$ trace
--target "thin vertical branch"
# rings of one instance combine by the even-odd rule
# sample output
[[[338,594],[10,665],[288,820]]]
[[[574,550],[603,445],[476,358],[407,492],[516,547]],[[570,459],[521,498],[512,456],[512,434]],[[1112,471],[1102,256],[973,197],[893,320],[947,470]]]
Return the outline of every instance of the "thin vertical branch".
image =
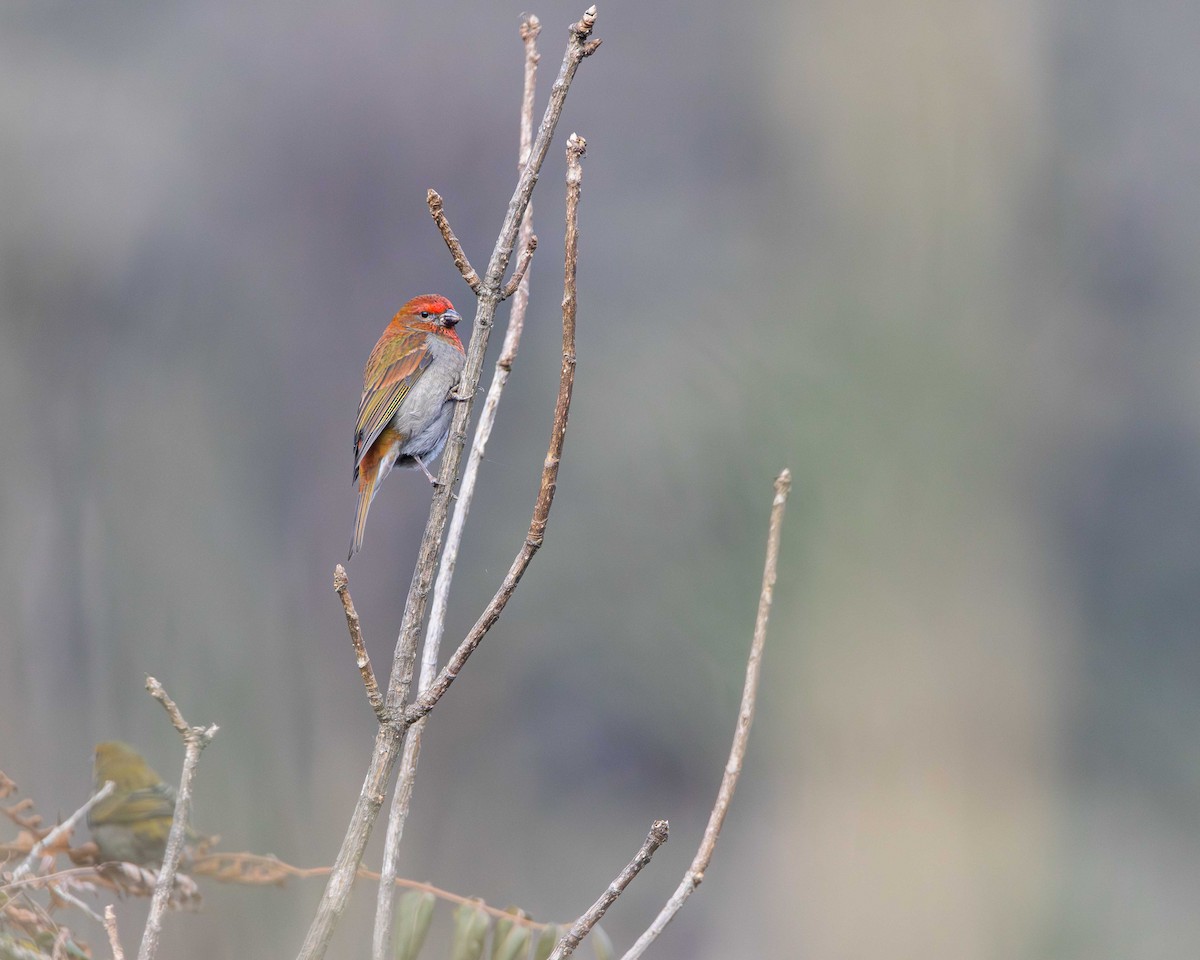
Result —
[[[564,295],[562,303],[563,347],[559,390],[550,440],[531,522],[526,538],[495,595],[449,660],[430,685],[404,712],[405,722],[414,723],[426,716],[451,685],[467,660],[499,617],[536,552],[543,543],[550,510],[553,502],[573,392],[575,369],[576,274],[578,251],[578,205],[581,191],[582,173],[581,161],[586,149],[586,140],[573,133],[567,143],[567,202],[564,277]]]
[[[647,865],[657,849],[667,841],[669,834],[668,821],[656,820],[640,850],[602,895],[574,924],[558,943],[547,960],[562,960],[571,955],[582,941],[640,871]]]
[[[472,503],[479,470],[496,416],[498,405],[518,349],[528,303],[528,266],[536,241],[532,231],[532,203],[525,207],[518,242],[527,253],[514,274],[517,284],[502,350],[475,432],[438,571],[422,655],[418,692],[425,692],[436,674],[448,603],[449,588],[454,574],[465,522]],[[399,852],[415,782],[425,718],[421,719],[408,731],[401,760],[398,786],[392,798],[377,897],[373,934],[373,960],[391,960]],[[519,32],[525,47],[523,91],[519,125],[519,172],[525,168],[531,155],[538,55],[536,43],[541,26],[536,15],[523,15]]]
[[[417,637],[424,616],[449,511],[453,482],[458,475],[467,429],[506,269],[516,242],[517,234],[579,64],[598,49],[599,40],[589,39],[596,20],[594,5],[570,28],[568,45],[527,163],[519,177],[480,287],[473,332],[457,391],[460,400],[452,420],[439,477],[418,554],[393,659],[385,702],[388,722],[381,724],[360,794],[324,892],[298,956],[299,960],[318,960],[325,955],[335,927],[345,909],[358,868],[410,724],[406,710],[415,665]]]
[[[696,856],[675,892],[649,927],[625,954],[621,960],[637,960],[664,929],[703,880],[712,856],[742,768],[754,714],[764,646],[776,579],[782,523],[792,480],[790,471],[784,468],[775,481],[761,591],[739,714],[731,749],[717,797]]]
[[[215,724],[206,728],[188,726],[178,707],[155,678],[147,676],[146,687],[152,697],[161,703],[185,743],[185,757],[176,799],[175,808],[162,865],[159,872],[137,960],[151,960],[157,952],[163,919],[182,855],[187,832],[195,771],[202,751],[211,741],[219,729]]]

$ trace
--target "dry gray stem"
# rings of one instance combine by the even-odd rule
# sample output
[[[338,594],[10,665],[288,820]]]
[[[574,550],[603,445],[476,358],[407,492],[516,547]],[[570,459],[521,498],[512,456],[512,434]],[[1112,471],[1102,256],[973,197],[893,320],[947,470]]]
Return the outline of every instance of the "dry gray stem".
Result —
[[[152,697],[161,703],[185,743],[185,757],[175,805],[174,815],[161,868],[158,875],[148,917],[138,955],[138,960],[151,960],[157,953],[163,919],[182,855],[187,832],[195,771],[202,751],[211,741],[219,729],[215,724],[206,728],[188,726],[178,707],[155,678],[147,676],[146,687]]]
[[[677,889],[648,928],[625,954],[621,960],[637,960],[664,929],[702,881],[711,859],[742,768],[754,714],[762,658],[777,572],[781,527],[792,480],[789,469],[784,469],[775,480],[762,585],[740,708],[731,749],[717,797],[696,856]]]
[[[384,702],[365,646],[360,619],[348,590],[348,575],[341,563],[335,566],[334,587],[342,603],[349,633],[356,656],[356,663],[360,671],[369,704],[381,723],[385,722]]]
[[[512,296],[524,281],[529,266],[538,243],[537,237],[532,234],[523,239],[521,255],[512,275],[502,291],[501,299],[507,299]],[[522,228],[529,219],[529,208],[527,207],[526,216],[523,220]]]
[[[571,955],[581,942],[639,872],[646,866],[657,849],[667,841],[669,833],[668,821],[656,820],[642,846],[634,858],[608,887],[603,894],[574,924],[558,943],[548,960],[561,960]]]
[[[427,194],[427,206],[453,258],[455,265],[465,281],[476,295],[480,295],[480,278],[470,263],[460,242],[452,229],[444,212],[444,200],[435,190],[430,189]]]
[[[449,589],[457,561],[465,520],[472,504],[478,473],[495,418],[501,395],[518,348],[528,301],[527,270],[538,241],[532,232],[532,203],[526,205],[518,241],[524,253],[502,295],[506,298],[515,294],[501,353],[472,442],[441,559],[423,650],[418,691],[425,692],[436,674],[448,602]],[[413,792],[425,719],[420,719],[408,731],[401,760],[398,786],[392,798],[378,891],[373,934],[373,960],[391,960],[399,850]],[[520,139],[518,173],[525,168],[531,153],[538,56],[536,42],[541,27],[536,15],[528,14],[522,18],[520,33],[525,49],[524,86],[520,116]]]
[[[527,163],[520,174],[486,270],[478,288],[476,317],[457,393],[460,400],[451,425],[436,488],[408,594],[385,697],[386,722],[380,726],[365,781],[323,895],[298,956],[299,960],[317,960],[325,955],[335,927],[345,909],[362,856],[379,811],[408,726],[419,717],[409,718],[406,708],[415,665],[417,637],[424,616],[447,521],[453,483],[457,476],[473,403],[496,310],[503,291],[503,279],[516,242],[518,231],[579,64],[597,48],[597,41],[589,39],[597,16],[593,6],[571,27],[567,49]],[[442,232],[457,264],[461,248],[455,249],[448,228]]]

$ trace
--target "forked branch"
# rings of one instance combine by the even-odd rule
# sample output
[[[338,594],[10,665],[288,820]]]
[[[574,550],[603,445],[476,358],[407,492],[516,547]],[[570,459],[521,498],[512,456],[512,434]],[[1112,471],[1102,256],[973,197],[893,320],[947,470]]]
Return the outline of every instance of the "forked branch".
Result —
[[[562,303],[563,343],[559,390],[549,444],[529,531],[500,587],[479,618],[435,680],[405,711],[404,721],[411,724],[428,714],[448,689],[483,638],[498,619],[533,557],[542,544],[554,497],[573,391],[575,368],[576,275],[578,250],[578,209],[582,178],[582,161],[586,148],[586,140],[573,133],[567,144],[567,200],[564,281],[564,295]]]
[[[215,724],[208,727],[195,727],[188,725],[178,707],[155,678],[147,676],[146,687],[152,697],[161,703],[185,743],[185,757],[176,799],[175,808],[162,865],[157,879],[149,913],[138,955],[138,960],[151,960],[157,952],[163,919],[180,862],[187,833],[194,777],[200,754],[215,736],[219,729]]]

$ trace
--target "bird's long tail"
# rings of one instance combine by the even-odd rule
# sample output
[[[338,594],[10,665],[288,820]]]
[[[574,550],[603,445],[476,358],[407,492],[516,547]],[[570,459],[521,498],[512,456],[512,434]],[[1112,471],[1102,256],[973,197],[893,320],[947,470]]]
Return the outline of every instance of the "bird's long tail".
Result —
[[[361,549],[365,530],[365,526],[369,508],[376,489],[378,472],[374,470],[363,469],[359,478],[359,485],[353,534],[348,557],[348,561]]]

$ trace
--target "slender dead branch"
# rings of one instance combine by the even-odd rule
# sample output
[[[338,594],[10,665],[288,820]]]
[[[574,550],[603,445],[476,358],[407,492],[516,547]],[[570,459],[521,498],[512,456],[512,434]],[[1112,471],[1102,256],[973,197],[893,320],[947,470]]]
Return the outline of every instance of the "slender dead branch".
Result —
[[[444,199],[433,189],[427,191],[427,206],[453,258],[455,265],[465,281],[476,295],[480,294],[480,278],[470,263],[460,242],[450,226],[444,210]]]
[[[359,798],[324,892],[298,956],[299,960],[317,960],[324,956],[337,922],[345,909],[356,874],[409,725],[406,709],[415,665],[417,635],[423,620],[449,511],[453,482],[458,475],[467,429],[506,269],[515,245],[519,225],[528,204],[579,64],[596,49],[589,38],[597,16],[593,5],[571,29],[567,49],[527,162],[519,177],[479,290],[473,331],[456,394],[462,402],[457,405],[442,458],[440,473],[418,554],[393,659],[385,702],[389,722],[381,724]]]
[[[105,908],[103,922],[107,935],[114,960],[125,960],[123,949],[120,941],[115,912],[113,905],[108,903]]]
[[[82,806],[40,840],[34,844],[25,860],[13,871],[10,881],[16,882],[32,871],[36,862],[45,850],[54,846],[62,837],[71,832],[80,820],[99,802],[111,794],[115,788],[113,781],[107,781],[102,788],[98,791]]]
[[[581,942],[639,872],[647,865],[657,849],[668,841],[669,827],[667,820],[656,820],[641,848],[634,858],[608,887],[604,893],[574,924],[558,943],[548,960],[561,960],[571,955]]]
[[[501,294],[501,299],[506,300],[514,294],[524,280],[525,276],[538,242],[536,236],[530,235],[523,245],[522,252],[513,273]]]
[[[782,522],[792,481],[790,470],[784,469],[775,480],[773,504],[770,517],[764,571],[750,654],[748,659],[741,703],[731,749],[717,797],[696,856],[677,889],[648,928],[624,955],[622,960],[637,960],[664,929],[703,880],[712,856],[742,768],[754,714],[764,646],[776,579]]]
[[[178,707],[155,678],[147,676],[146,687],[152,697],[160,702],[185,742],[185,755],[172,823],[161,868],[159,872],[137,960],[151,960],[157,953],[163,920],[178,869],[187,835],[194,776],[201,752],[214,738],[220,727],[214,724],[207,727],[191,726],[186,723]]]
[[[501,354],[475,432],[438,571],[422,655],[418,692],[426,691],[437,671],[450,587],[455,569],[465,521],[472,503],[479,469],[496,416],[499,401],[518,349],[528,302],[527,268],[537,241],[532,232],[532,204],[526,204],[518,241],[528,253],[513,274],[518,281]],[[373,933],[373,955],[376,960],[390,960],[394,921],[395,883],[398,870],[400,845],[414,787],[425,721],[423,717],[408,731],[401,760],[399,783],[391,803]],[[524,15],[520,31],[525,50],[518,172],[524,169],[531,153],[538,56],[536,41],[541,27],[535,14]]]
[[[53,897],[58,898],[80,910],[90,918],[98,923],[103,923],[103,918],[86,903],[68,891],[57,886],[52,885],[48,885],[47,889],[50,890]]]
[[[379,689],[362,634],[360,619],[348,590],[348,576],[343,565],[339,563],[335,567],[334,588],[342,603],[349,633],[356,656],[356,662],[362,678],[369,704],[381,723],[386,721],[383,697]]]
[[[576,279],[578,244],[578,205],[581,191],[582,173],[581,161],[586,149],[586,140],[572,133],[567,146],[567,201],[564,278],[564,295],[562,303],[563,348],[559,390],[549,444],[532,519],[526,538],[495,595],[438,676],[404,713],[405,722],[413,723],[427,715],[449,688],[468,659],[498,619],[533,557],[543,543],[550,510],[553,503],[573,391],[576,361],[575,349]]]

